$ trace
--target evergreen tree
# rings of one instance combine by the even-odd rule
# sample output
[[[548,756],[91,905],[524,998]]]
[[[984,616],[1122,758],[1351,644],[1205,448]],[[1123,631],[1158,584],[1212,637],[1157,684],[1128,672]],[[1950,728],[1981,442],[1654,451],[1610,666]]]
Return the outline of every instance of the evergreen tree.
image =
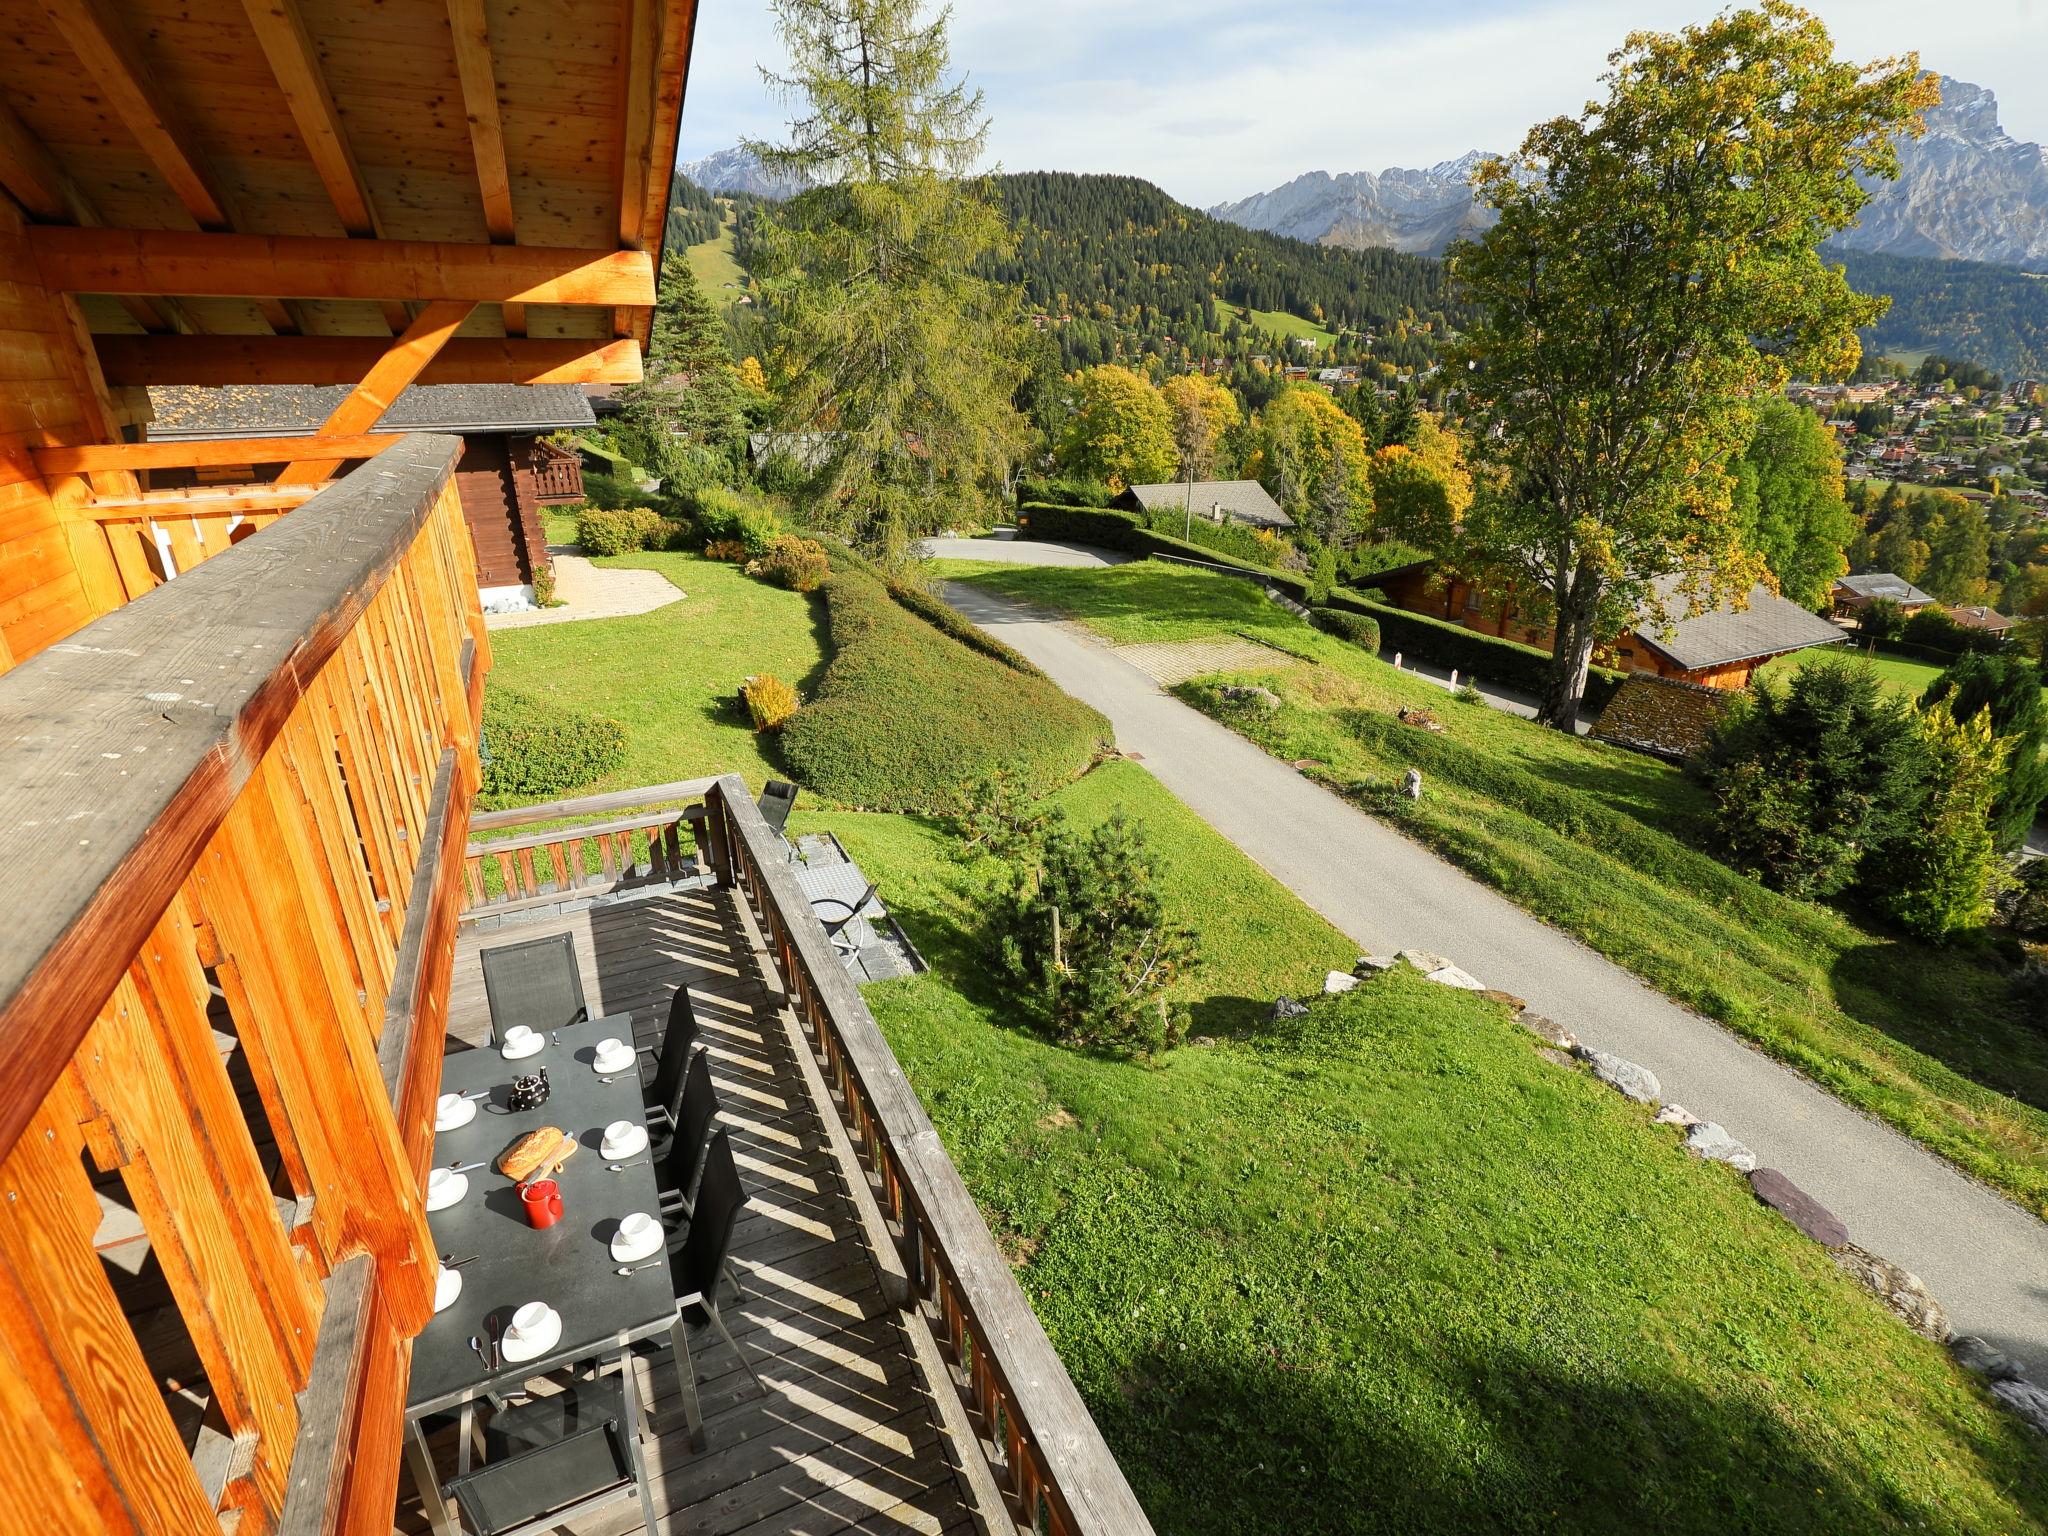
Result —
[[[952,78],[944,11],[926,22],[916,0],[775,0],[774,13],[793,64],[789,76],[767,76],[799,110],[788,145],[748,144],[768,168],[809,188],[762,221],[756,270],[785,364],[776,421],[786,431],[828,434],[826,461],[809,494],[808,515],[874,549],[892,552],[985,503],[1026,448],[1029,426],[1012,401],[1026,376],[1017,292],[976,272],[976,263],[1008,250],[1012,238],[985,182],[973,175],[988,133],[980,96]]]
[[[737,472],[746,426],[746,397],[728,350],[724,322],[696,281],[682,249],[671,245],[665,254],[657,286],[657,309],[644,364],[644,381],[624,392],[621,404],[622,435],[627,453],[672,490],[732,478]]]
[[[1927,689],[1920,702],[1924,711],[1946,701],[1954,721],[1966,723],[1987,714],[1993,734],[2011,743],[2011,753],[1989,817],[1998,850],[2009,853],[2022,845],[2048,792],[2048,710],[2040,670],[2027,656],[2009,651],[1995,654],[1970,653],[1949,666]]]
[[[1994,736],[1988,711],[1958,722],[1944,701],[1917,716],[1919,733],[1928,765],[1930,787],[1920,815],[1869,864],[1867,884],[1877,905],[1917,937],[1941,943],[1985,923],[1992,913],[1991,892],[1999,870],[1990,823],[1991,807],[2000,785],[2009,743]]]

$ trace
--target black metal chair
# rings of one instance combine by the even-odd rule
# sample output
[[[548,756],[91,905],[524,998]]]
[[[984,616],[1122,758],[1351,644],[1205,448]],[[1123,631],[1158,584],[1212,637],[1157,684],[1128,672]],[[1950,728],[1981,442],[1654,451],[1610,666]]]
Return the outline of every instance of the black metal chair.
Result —
[[[843,955],[857,953],[859,942],[847,934],[847,930],[863,915],[865,909],[877,894],[878,886],[871,881],[862,893],[850,906],[842,897],[821,897],[813,900],[812,908],[834,949]],[[831,909],[846,908],[842,915],[829,916]]]
[[[721,1126],[714,1131],[707,1152],[696,1209],[682,1238],[671,1244],[670,1259],[679,1312],[671,1333],[693,1446],[702,1449],[702,1419],[697,1397],[697,1377],[689,1342],[689,1329],[707,1319],[736,1355],[763,1396],[768,1394],[764,1383],[723,1320],[716,1295],[722,1281],[730,1282],[736,1294],[745,1296],[730,1266],[730,1244],[738,1216],[749,1201],[738,1175],[727,1130]]]
[[[559,1527],[618,1500],[638,1496],[647,1530],[656,1530],[650,1493],[638,1446],[640,1428],[638,1394],[630,1388],[630,1360],[619,1373],[576,1381],[562,1391],[496,1412],[484,1429],[486,1464],[445,1484],[474,1536],[518,1536]]]
[[[652,1083],[645,1088],[644,1097],[650,1120],[665,1119],[671,1127],[675,1125],[687,1067],[699,1034],[699,1028],[686,986],[679,986],[674,993]]]
[[[720,1108],[710,1076],[707,1052],[692,1053],[676,1105],[673,1135],[655,1170],[664,1216],[692,1216],[696,1204]]]
[[[770,779],[757,800],[757,808],[770,830],[780,837],[783,833],[798,793],[798,787],[787,781]]]
[[[482,951],[481,957],[494,1045],[513,1027],[523,1025],[542,1033],[589,1019],[572,936],[560,933]]]

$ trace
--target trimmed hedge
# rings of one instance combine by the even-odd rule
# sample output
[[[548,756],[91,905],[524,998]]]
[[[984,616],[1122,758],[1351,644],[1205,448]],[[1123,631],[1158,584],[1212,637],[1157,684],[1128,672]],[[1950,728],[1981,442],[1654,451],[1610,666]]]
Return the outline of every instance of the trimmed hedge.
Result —
[[[1461,673],[1541,696],[1547,691],[1551,653],[1497,637],[1484,635],[1451,622],[1360,599],[1356,602],[1380,623],[1383,647],[1457,669]],[[1625,673],[1595,666],[1588,670],[1583,703],[1592,710],[1603,709],[1619,688]]]
[[[1347,610],[1325,606],[1313,610],[1312,622],[1325,631],[1359,646],[1377,656],[1381,643],[1381,633],[1378,621],[1374,618]]]
[[[909,611],[882,580],[847,562],[824,585],[832,657],[812,698],[782,729],[783,754],[794,776],[822,797],[855,807],[902,812],[942,812],[957,809],[971,784],[1000,767],[1035,798],[1080,775],[1112,734],[1107,720],[1041,677],[1015,670]]]
[[[616,768],[624,760],[626,734],[619,721],[563,706],[543,705],[513,690],[493,686],[486,691],[483,713],[483,754],[480,801],[488,807],[547,800],[587,784]]]
[[[865,556],[829,535],[815,533],[812,537],[832,553],[834,560],[863,572],[884,584],[893,600],[959,642],[1027,676],[1045,680],[1046,674],[1020,653],[980,628],[938,597],[896,577]]]
[[[662,550],[671,548],[681,529],[653,508],[644,506],[613,509],[590,507],[579,513],[577,521],[577,541],[588,556],[612,556],[649,549]]]

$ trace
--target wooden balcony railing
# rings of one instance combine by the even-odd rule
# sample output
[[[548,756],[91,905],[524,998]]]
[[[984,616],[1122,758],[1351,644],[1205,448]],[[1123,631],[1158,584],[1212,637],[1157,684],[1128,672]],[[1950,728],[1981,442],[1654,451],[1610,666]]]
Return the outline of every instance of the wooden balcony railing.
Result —
[[[0,948],[0,1529],[175,1536],[388,1530],[397,1480],[409,1341],[430,1315],[435,1264],[423,1201],[487,650],[448,438],[410,437],[277,521],[0,676],[0,856],[9,895]],[[124,1189],[203,1374],[203,1388],[233,1447],[223,1464],[199,1465],[94,1240],[102,1211],[93,1171]],[[253,1083],[252,1111],[238,1098],[230,1062]]]
[[[882,1033],[816,920],[788,864],[784,844],[765,824],[739,776],[725,776],[708,789],[709,840],[722,853],[759,919],[790,996],[893,1234],[924,1313],[952,1367],[952,1381],[1019,1532],[1071,1536],[1151,1536],[1148,1520],[1012,1273]]]
[[[536,500],[545,504],[583,501],[585,495],[581,457],[577,453],[546,442],[536,442],[532,462]]]
[[[669,882],[697,872],[699,852],[690,820],[715,780],[707,778],[509,810],[478,813],[471,818],[471,832],[486,835],[468,845],[465,856],[466,917],[595,898],[644,885]]]

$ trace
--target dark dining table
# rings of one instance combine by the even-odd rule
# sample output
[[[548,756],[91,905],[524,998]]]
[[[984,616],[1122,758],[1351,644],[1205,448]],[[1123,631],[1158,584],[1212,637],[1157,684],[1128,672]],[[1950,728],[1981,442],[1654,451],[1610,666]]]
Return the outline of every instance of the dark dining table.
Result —
[[[462,1461],[467,1467],[473,1404],[513,1394],[529,1380],[569,1366],[621,1355],[636,1343],[669,1333],[679,1316],[665,1245],[623,1277],[609,1247],[623,1217],[637,1211],[660,1218],[659,1192],[649,1150],[642,1150],[613,1168],[600,1150],[605,1126],[618,1120],[646,1126],[638,1059],[607,1079],[594,1069],[597,1042],[610,1037],[632,1043],[631,1017],[620,1013],[551,1031],[547,1047],[520,1060],[506,1060],[494,1046],[451,1053],[444,1063],[441,1093],[487,1092],[469,1123],[436,1135],[433,1167],[485,1164],[470,1170],[464,1199],[427,1217],[443,1261],[458,1261],[463,1280],[459,1296],[430,1320],[415,1342],[408,1395],[408,1459],[437,1536],[454,1533],[433,1469],[421,1421],[454,1410],[462,1418]],[[578,1149],[556,1174],[564,1209],[553,1227],[536,1230],[526,1222],[518,1184],[495,1170],[497,1156],[526,1132],[552,1124],[578,1139]],[[517,1364],[501,1359],[502,1335],[515,1310],[530,1301],[546,1302],[563,1317],[561,1336],[552,1350]],[[551,1096],[537,1108],[514,1113],[508,1100],[512,1080],[546,1068]],[[495,1359],[490,1367],[470,1342],[474,1336]],[[637,1422],[637,1392],[627,1393]]]

